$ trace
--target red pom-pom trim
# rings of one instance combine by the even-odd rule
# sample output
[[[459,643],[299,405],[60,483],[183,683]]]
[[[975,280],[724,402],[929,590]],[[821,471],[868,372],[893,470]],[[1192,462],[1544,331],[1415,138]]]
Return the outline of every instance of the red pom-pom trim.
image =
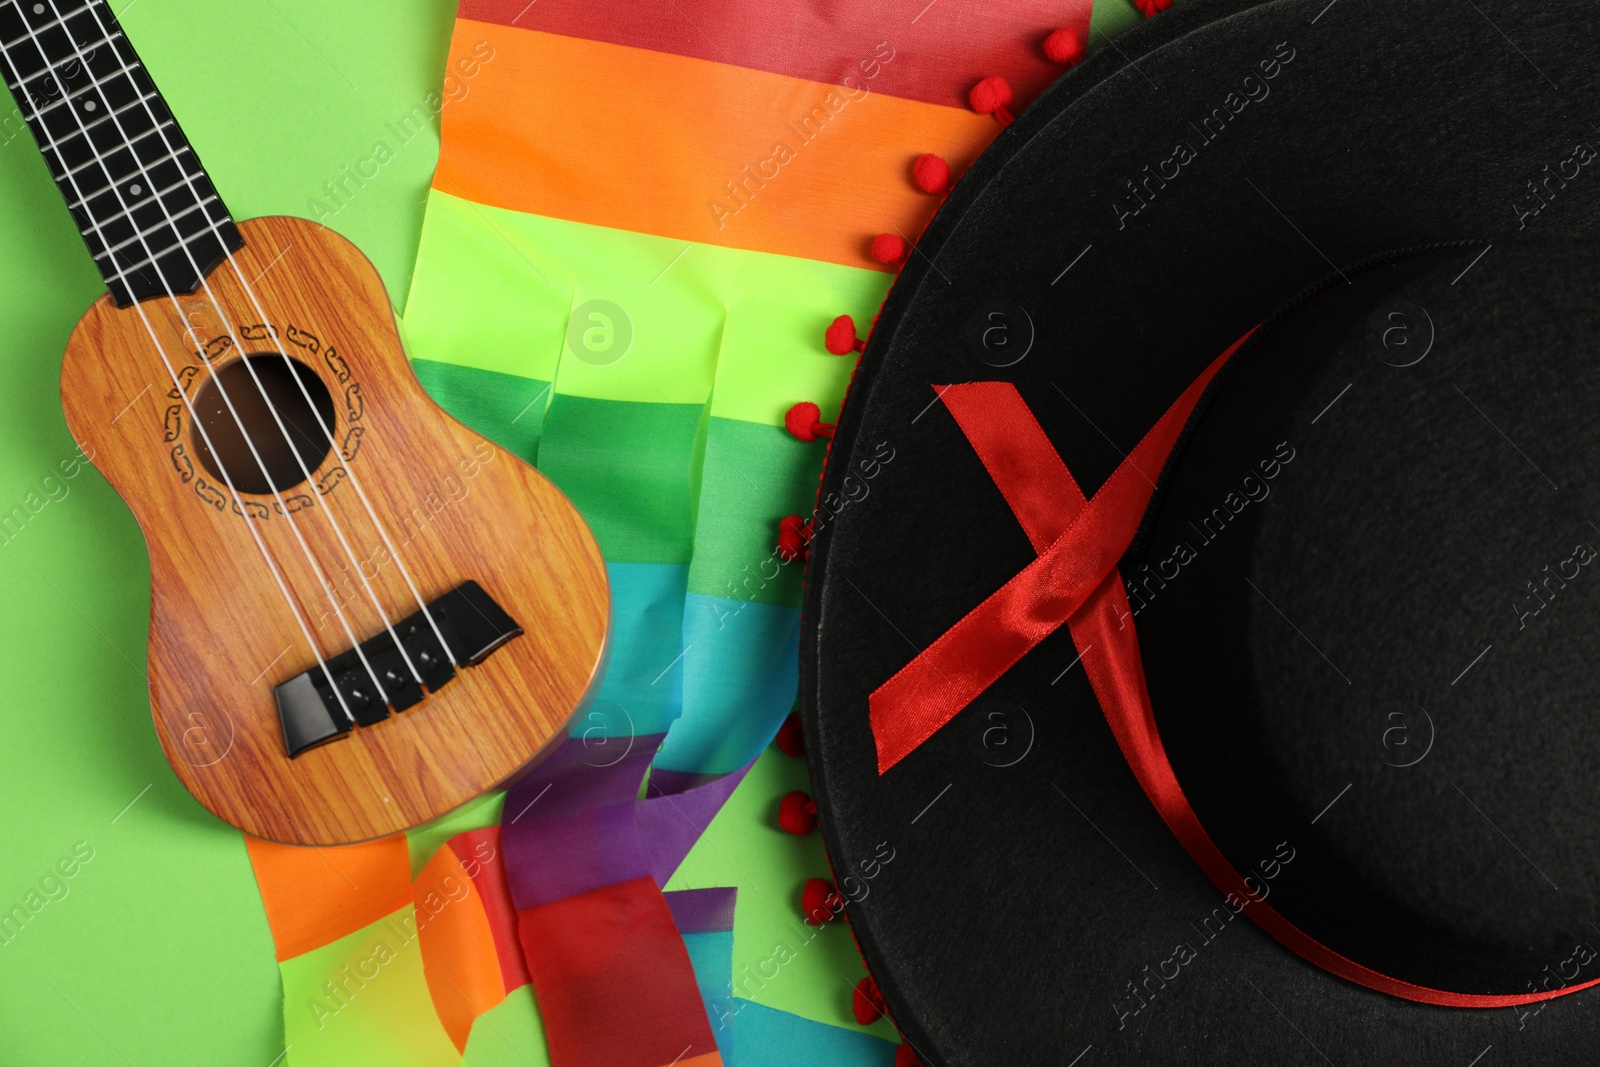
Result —
[[[922,1062],[911,1045],[903,1043],[897,1048],[895,1058],[895,1067],[924,1067]]]
[[[1014,118],[1008,107],[1013,101],[1012,89],[1003,77],[989,76],[979,81],[969,92],[969,103],[976,113],[992,115],[1004,126],[1008,126]]]
[[[795,836],[804,836],[810,834],[818,824],[817,808],[814,800],[803,791],[794,791],[784,796],[780,801],[778,813],[778,822],[781,829]]]
[[[786,412],[785,425],[788,432],[800,441],[809,443],[815,441],[820,437],[833,438],[836,425],[821,422],[820,410],[816,404],[809,402],[801,402],[794,405]]]
[[[1074,31],[1066,28],[1060,28],[1050,33],[1044,42],[1044,51],[1047,58],[1053,63],[1072,66],[1082,61],[1085,56],[1084,40]]]
[[[951,184],[951,177],[949,165],[942,157],[932,153],[925,153],[914,161],[912,169],[913,178],[918,187],[928,193],[935,195],[943,195],[948,192]]]
[[[801,896],[802,913],[807,923],[818,926],[824,925],[833,921],[843,908],[843,901],[831,883],[822,878],[811,878],[804,884]]]
[[[804,736],[798,712],[792,712],[785,720],[775,736],[774,744],[784,755],[794,758],[802,757],[805,751]]]
[[[850,315],[839,315],[828,327],[825,334],[825,345],[828,351],[835,355],[845,355],[853,351],[858,352],[864,351],[865,342],[858,338],[855,323]]]
[[[780,558],[785,562],[792,562],[807,557],[812,533],[812,523],[795,514],[780,519],[777,549]]]
[[[1173,0],[1134,0],[1135,7],[1148,19],[1159,13],[1168,10],[1172,5]]]
[[[872,258],[881,264],[898,267],[903,266],[909,255],[910,250],[906,241],[897,234],[883,233],[876,236],[871,243],[870,252]]]
[[[886,1010],[882,996],[873,977],[869,974],[864,977],[855,985],[852,1000],[852,1009],[855,1018],[860,1025],[869,1025],[885,1014]]]

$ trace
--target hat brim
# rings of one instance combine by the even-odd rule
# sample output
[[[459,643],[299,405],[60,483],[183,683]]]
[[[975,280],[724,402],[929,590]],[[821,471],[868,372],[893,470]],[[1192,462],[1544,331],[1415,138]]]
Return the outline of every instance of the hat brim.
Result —
[[[1335,270],[1398,248],[1499,237],[1528,227],[1552,235],[1600,235],[1600,174],[1564,183],[1548,200],[1531,200],[1528,184],[1597,134],[1595,66],[1583,42],[1596,39],[1600,13],[1579,4],[1502,3],[1486,14],[1467,0],[1427,12],[1373,0],[1280,0],[1272,4],[1192,0],[1106,48],[1051,88],[981,158],[941,209],[886,304],[843,412],[824,478],[819,532],[812,549],[802,640],[802,709],[824,833],[855,932],[898,1026],[930,1063],[1070,1062],[1085,1049],[1100,1063],[1470,1062],[1490,1045],[1557,1059],[1600,1036],[1600,1015],[1583,995],[1541,1012],[1443,1010],[1382,995],[1321,973],[1243,922],[1207,944],[1198,974],[1147,984],[1171,954],[1159,932],[1210,914],[1219,896],[1150,807],[1104,723],[1065,631],[1049,638],[990,690],[1031,709],[1032,745],[1027,759],[1000,768],[974,755],[972,716],[965,712],[887,774],[879,775],[867,696],[966,611],[1022,569],[1035,554],[996,489],[936,403],[936,384],[1009,380],[1026,396],[1086,494],[1093,494],[1129,449],[1216,356],[1295,293]],[[1003,367],[968,343],[973,317],[995,307],[1032,334],[1027,357]],[[1120,1012],[1130,982],[1160,993],[1135,1023]],[[1175,178],[1159,179],[1180,141],[1191,147]],[[1220,107],[1227,112],[1210,139],[1199,125]]]

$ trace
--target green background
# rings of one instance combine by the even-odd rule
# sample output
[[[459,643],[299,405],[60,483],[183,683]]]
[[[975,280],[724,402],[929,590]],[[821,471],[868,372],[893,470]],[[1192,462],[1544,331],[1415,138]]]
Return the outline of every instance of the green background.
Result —
[[[30,137],[23,132],[0,145],[0,513],[31,504],[39,510],[0,550],[0,911],[48,900],[14,938],[0,937],[0,1064],[272,1064],[283,1051],[279,981],[270,938],[240,835],[203,812],[170,774],[151,731],[143,676],[150,576],[142,541],[126,508],[93,472],[45,483],[75,451],[61,415],[57,382],[62,351],[76,319],[103,289]],[[237,217],[317,214],[310,201],[383,140],[397,156],[328,222],[375,261],[397,305],[403,304],[437,146],[435,129],[402,146],[388,127],[438,88],[455,0],[115,0],[127,30]],[[1126,0],[1100,0],[1094,29],[1112,35],[1139,19]],[[734,879],[709,859],[696,859],[678,881],[720,885]],[[40,885],[75,848],[94,851],[73,877]],[[531,1031],[495,1035],[525,1058],[540,1038]],[[759,824],[766,814],[735,805],[720,825]],[[778,862],[750,855],[764,871]]]

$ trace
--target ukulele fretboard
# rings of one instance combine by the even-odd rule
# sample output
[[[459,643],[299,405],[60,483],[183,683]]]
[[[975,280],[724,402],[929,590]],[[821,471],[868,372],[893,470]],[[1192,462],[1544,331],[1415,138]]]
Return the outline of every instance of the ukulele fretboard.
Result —
[[[196,290],[205,275],[243,242],[227,210],[106,2],[99,0],[0,0],[0,68],[116,304]]]

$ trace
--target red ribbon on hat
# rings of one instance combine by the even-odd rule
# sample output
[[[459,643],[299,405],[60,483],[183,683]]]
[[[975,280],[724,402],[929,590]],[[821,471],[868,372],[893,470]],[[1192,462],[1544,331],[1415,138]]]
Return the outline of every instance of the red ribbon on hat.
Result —
[[[1067,625],[1101,709],[1134,776],[1172,833],[1219,890],[1235,899],[1265,932],[1310,963],[1359,985],[1409,1000],[1443,1006],[1485,1008],[1518,1006],[1563,996],[1600,983],[1599,979],[1559,989],[1512,995],[1465,994],[1419,986],[1370,969],[1320,943],[1255,896],[1204,829],[1182,790],[1157,731],[1126,593],[1116,568],[1143,517],[1160,471],[1201,394],[1217,372],[1249,337],[1248,333],[1209,366],[1158,421],[1092,498],[1086,498],[1014,385],[997,381],[935,387],[1038,553],[1038,557],[870,695],[869,708],[881,775],[910,753],[1049,635]]]
[[[1000,382],[941,387],[940,394],[987,465],[1015,512],[1039,554],[1023,571],[986,599],[870,695],[870,712],[881,775],[915,749],[1048,636],[1108,595],[1107,585],[1121,587],[1115,567],[1137,529],[1163,464],[1206,385],[1238,347],[1243,338],[1208,367],[1135,447],[1092,499],[1087,501],[1014,387]]]

